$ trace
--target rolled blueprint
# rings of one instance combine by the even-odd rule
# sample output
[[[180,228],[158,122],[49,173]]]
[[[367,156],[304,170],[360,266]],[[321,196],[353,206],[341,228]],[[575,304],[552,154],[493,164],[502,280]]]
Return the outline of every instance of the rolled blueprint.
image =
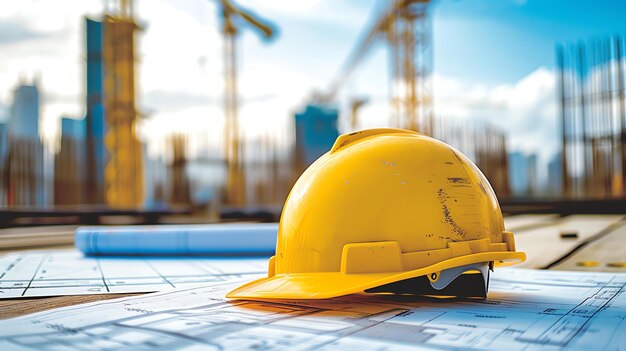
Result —
[[[273,254],[275,250],[278,227],[277,223],[243,223],[237,224],[162,225],[146,226],[94,226],[80,227],[76,230],[75,239],[75,246],[86,255],[236,255]]]

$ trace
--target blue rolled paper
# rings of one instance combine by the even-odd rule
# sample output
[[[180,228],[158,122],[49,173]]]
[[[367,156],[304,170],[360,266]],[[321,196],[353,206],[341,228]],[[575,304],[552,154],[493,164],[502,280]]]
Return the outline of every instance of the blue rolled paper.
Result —
[[[95,226],[79,227],[75,234],[75,246],[86,255],[232,255],[273,254],[275,250],[278,227],[278,223],[243,223],[239,224],[204,224],[182,225],[128,226]]]

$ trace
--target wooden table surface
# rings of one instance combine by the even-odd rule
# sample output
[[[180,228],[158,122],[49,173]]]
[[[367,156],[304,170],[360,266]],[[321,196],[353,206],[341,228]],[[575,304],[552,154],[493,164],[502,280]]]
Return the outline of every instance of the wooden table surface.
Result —
[[[575,215],[561,218],[555,215],[520,215],[505,218],[506,229],[514,232],[518,251],[526,251],[528,259],[520,267],[530,268],[587,271],[626,272],[626,267],[617,265],[626,261],[626,222],[622,215]],[[23,249],[71,248],[73,226],[56,227],[21,228],[17,230],[5,229],[0,230],[0,253],[14,252]],[[40,311],[83,303],[118,298],[141,294],[104,294],[98,295],[63,296],[10,299],[0,299],[0,320]],[[44,243],[39,246],[32,246],[38,243]]]

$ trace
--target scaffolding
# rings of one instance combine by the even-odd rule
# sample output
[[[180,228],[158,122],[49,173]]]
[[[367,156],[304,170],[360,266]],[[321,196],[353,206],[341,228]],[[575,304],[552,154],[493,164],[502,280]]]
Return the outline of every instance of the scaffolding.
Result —
[[[562,194],[568,198],[595,198],[624,197],[626,188],[626,118],[623,51],[624,42],[622,37],[614,37],[567,45],[556,45],[556,61],[558,72],[558,97],[560,102],[562,157]]]
[[[365,59],[376,45],[382,43],[388,46],[389,52],[390,79],[389,92],[392,126],[430,134],[428,128],[433,117],[432,90],[432,29],[429,11],[432,0],[391,0],[382,12],[375,12],[373,25],[366,30],[357,44],[341,67],[328,89],[314,97],[315,104],[328,105],[333,102],[358,65]],[[358,124],[358,110],[368,101],[362,98],[351,101],[351,125],[354,129]]]
[[[430,1],[419,1],[393,0],[389,12],[390,18],[385,29],[390,52],[390,68],[392,76],[391,93],[392,119],[396,127],[403,128],[430,134],[428,127],[433,116],[432,99],[432,31],[430,17],[428,13]]]
[[[109,153],[109,158],[104,170],[105,190],[105,199],[108,206],[119,208],[135,208],[141,206],[143,202],[143,175],[142,146],[136,135],[137,113],[135,99],[135,31],[139,28],[133,19],[132,8],[132,1],[121,1],[113,11],[104,17],[103,57],[104,65],[104,106],[106,113],[106,134],[104,140],[105,145]]]

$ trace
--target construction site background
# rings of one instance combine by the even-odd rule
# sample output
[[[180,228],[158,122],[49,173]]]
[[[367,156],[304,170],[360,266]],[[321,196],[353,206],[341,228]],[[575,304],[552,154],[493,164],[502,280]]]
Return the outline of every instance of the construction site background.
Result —
[[[0,203],[4,209],[78,209],[85,205],[97,208],[155,210],[180,209],[209,218],[228,212],[256,209],[279,211],[293,183],[309,164],[328,150],[338,135],[368,126],[361,116],[361,110],[378,97],[352,93],[346,87],[356,74],[366,80],[368,72],[356,71],[371,52],[383,48],[387,50],[389,85],[387,126],[415,130],[451,144],[472,159],[488,178],[502,202],[520,199],[551,200],[624,199],[626,190],[626,128],[624,42],[622,36],[609,34],[602,38],[582,39],[575,43],[555,43],[554,60],[556,64],[559,130],[554,130],[554,138],[561,137],[561,150],[546,166],[540,165],[537,154],[509,149],[507,132],[489,122],[455,118],[439,113],[433,98],[433,23],[431,15],[438,2],[392,0],[377,8],[347,58],[338,57],[339,69],[327,88],[313,92],[308,100],[300,103],[286,127],[277,127],[259,136],[250,137],[242,132],[239,110],[244,101],[240,98],[238,82],[240,55],[245,49],[239,41],[242,31],[256,32],[271,48],[281,26],[229,0],[216,1],[223,42],[222,62],[224,89],[220,104],[225,116],[224,124],[214,124],[222,136],[212,139],[190,132],[173,131],[160,140],[147,142],[139,136],[138,125],[150,115],[139,109],[136,99],[139,88],[136,77],[138,37],[151,35],[149,27],[137,23],[133,0],[107,1],[101,18],[84,18],[84,27],[85,116],[61,117],[58,147],[49,148],[41,137],[39,119],[42,100],[39,80],[17,82],[7,123],[0,123]],[[161,150],[156,156],[148,149]]]

